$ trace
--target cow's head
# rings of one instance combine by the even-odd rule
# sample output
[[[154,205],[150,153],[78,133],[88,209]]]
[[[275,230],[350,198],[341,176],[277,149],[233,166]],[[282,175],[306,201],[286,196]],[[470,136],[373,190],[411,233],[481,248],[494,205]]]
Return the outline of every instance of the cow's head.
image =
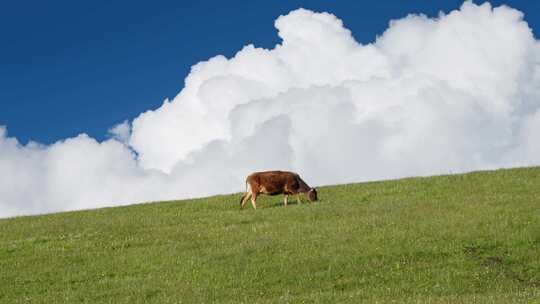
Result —
[[[311,188],[307,193],[307,196],[310,201],[313,202],[318,200],[317,196],[317,192],[315,188]]]

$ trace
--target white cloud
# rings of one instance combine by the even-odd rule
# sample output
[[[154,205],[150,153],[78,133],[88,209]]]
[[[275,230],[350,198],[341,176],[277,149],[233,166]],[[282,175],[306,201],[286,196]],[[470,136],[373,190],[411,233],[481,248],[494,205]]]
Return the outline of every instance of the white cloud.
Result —
[[[466,1],[460,9],[434,19],[414,14],[391,22],[389,27],[373,44],[363,45],[356,41],[338,18],[330,14],[299,9],[277,19],[275,25],[283,42],[270,50],[246,46],[230,59],[218,56],[194,65],[180,94],[157,109],[143,113],[133,121],[114,126],[110,131],[113,138],[100,143],[84,134],[46,147],[33,143],[23,146],[0,129],[0,170],[7,179],[0,184],[0,216],[6,216],[96,207],[153,200],[182,198],[243,190],[245,175],[252,171],[278,168],[298,171],[310,184],[326,184],[514,166],[540,165],[540,45],[523,19],[523,13],[505,6],[493,8],[488,4],[478,5]]]
[[[131,127],[128,121],[127,120],[109,129],[109,134],[115,139],[127,145],[130,137],[131,131]]]

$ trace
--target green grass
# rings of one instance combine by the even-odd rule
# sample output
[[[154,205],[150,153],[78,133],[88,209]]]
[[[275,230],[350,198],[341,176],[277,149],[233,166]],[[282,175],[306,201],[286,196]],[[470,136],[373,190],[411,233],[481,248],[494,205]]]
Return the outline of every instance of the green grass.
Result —
[[[183,201],[157,203],[0,220],[0,303],[356,303],[540,303],[540,167],[454,175],[324,187],[319,188],[320,203],[282,206],[282,197],[260,197],[257,211],[252,209],[238,210],[239,194]]]

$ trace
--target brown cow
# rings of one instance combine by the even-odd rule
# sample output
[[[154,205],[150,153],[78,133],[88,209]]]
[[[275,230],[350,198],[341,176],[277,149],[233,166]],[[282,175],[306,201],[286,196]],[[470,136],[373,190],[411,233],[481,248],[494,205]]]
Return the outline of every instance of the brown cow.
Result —
[[[256,201],[258,194],[276,195],[280,194],[284,194],[284,205],[287,207],[288,195],[295,195],[297,199],[298,203],[300,203],[300,199],[299,194],[302,193],[306,194],[310,202],[317,201],[317,194],[316,189],[309,186],[302,180],[298,174],[292,172],[280,171],[267,171],[265,172],[256,172],[248,176],[246,180],[246,193],[241,197],[240,204],[241,209],[243,208],[249,198],[250,198],[254,209],[256,209]]]

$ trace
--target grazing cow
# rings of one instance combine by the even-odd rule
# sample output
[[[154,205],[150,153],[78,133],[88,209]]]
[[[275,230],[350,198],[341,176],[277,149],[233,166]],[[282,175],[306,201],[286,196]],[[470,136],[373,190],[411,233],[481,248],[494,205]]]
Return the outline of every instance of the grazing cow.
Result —
[[[310,202],[317,201],[317,194],[316,189],[309,186],[302,180],[298,174],[292,172],[280,171],[268,171],[264,172],[256,172],[248,176],[246,180],[246,193],[241,197],[240,204],[240,208],[242,209],[250,197],[254,209],[256,209],[256,200],[258,195],[261,194],[273,195],[284,194],[284,205],[287,206],[288,199],[288,195],[295,195],[297,199],[298,203],[300,203],[300,199],[299,194],[302,193],[306,194]]]

